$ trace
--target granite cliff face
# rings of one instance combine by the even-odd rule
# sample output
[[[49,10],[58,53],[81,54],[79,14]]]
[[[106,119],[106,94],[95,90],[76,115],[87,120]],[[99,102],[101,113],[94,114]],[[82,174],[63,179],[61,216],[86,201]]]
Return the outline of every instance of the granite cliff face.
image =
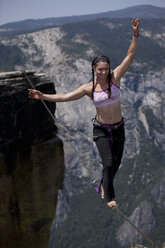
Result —
[[[129,220],[131,221],[142,230],[143,230],[144,233],[148,234],[156,226],[156,222],[153,212],[152,206],[150,202],[144,201],[135,209],[131,216],[129,216]],[[138,242],[136,241],[142,240],[142,235],[136,230],[128,223],[125,222],[119,229],[117,233],[117,237],[116,237],[119,242],[121,246],[125,246],[130,244],[131,243]]]
[[[121,170],[123,174],[124,182],[131,197],[137,195],[134,200],[137,204],[132,206],[129,214],[130,218],[138,224],[142,224],[141,228],[146,227],[145,231],[149,233],[155,230],[158,226],[155,214],[157,207],[164,209],[164,189],[163,168],[162,159],[157,169],[158,177],[151,171],[156,171],[152,162],[158,153],[163,154],[165,150],[164,121],[165,113],[164,109],[165,95],[164,73],[151,71],[143,72],[143,63],[140,64],[135,61],[132,66],[135,73],[128,72],[121,81],[121,95],[122,113],[126,120],[125,124],[126,130],[126,138],[125,149],[121,167]],[[95,109],[90,99],[86,97],[76,102],[57,103],[56,108],[56,116],[62,127],[59,131],[60,138],[63,139],[65,163],[65,173],[64,186],[63,190],[59,190],[58,201],[55,218],[52,224],[50,239],[50,247],[54,247],[55,241],[54,232],[67,220],[69,212],[72,211],[70,205],[73,196],[81,194],[88,185],[92,178],[99,178],[101,174],[101,166],[100,159],[92,140],[92,119],[95,115]],[[70,54],[65,53],[59,44],[63,42],[63,37],[67,34],[59,28],[53,28],[24,35],[20,35],[10,39],[2,38],[1,43],[12,46],[19,43],[19,47],[28,59],[25,66],[29,70],[41,71],[53,78],[57,92],[60,93],[65,93],[75,89],[82,84],[88,82],[91,77],[91,67],[90,63],[91,57],[95,57],[95,51],[82,36],[74,34],[74,43],[86,44],[88,48],[84,52],[86,58],[75,58],[71,60]],[[124,223],[116,228],[116,238],[118,246],[124,246],[133,242],[137,242],[141,239],[134,231]],[[142,30],[142,37],[152,37],[159,42],[164,40],[164,35],[156,36],[146,30]],[[121,195],[122,203],[127,209],[129,206],[127,199],[128,195]],[[143,188],[148,190],[146,194],[148,198],[145,202],[142,196]],[[144,157],[152,146],[155,150],[150,152],[147,158]],[[23,70],[22,65],[18,64],[14,68]],[[82,164],[78,155],[84,158],[85,164]],[[145,162],[144,171],[139,165]],[[75,147],[77,152],[74,151],[70,143]],[[143,216],[143,222],[140,221],[140,216]],[[131,167],[125,167],[129,162]],[[145,148],[147,143],[152,145]],[[122,169],[127,168],[125,174]],[[35,118],[39,120],[39,116],[35,116]],[[110,30],[115,27],[110,26]],[[163,41],[160,45],[164,46]]]
[[[64,161],[63,146],[61,141],[57,135],[57,128],[49,116],[40,102],[36,102],[29,99],[27,90],[29,86],[27,81],[21,72],[0,73],[0,106],[1,110],[0,119],[0,208],[1,215],[0,236],[1,248],[12,247],[46,247],[48,242],[50,227],[54,216],[57,200],[58,190],[62,189],[64,174]],[[29,71],[27,75],[36,87],[49,93],[55,93],[53,82],[46,78],[44,74],[39,74]],[[55,110],[55,104],[47,104],[53,114]]]

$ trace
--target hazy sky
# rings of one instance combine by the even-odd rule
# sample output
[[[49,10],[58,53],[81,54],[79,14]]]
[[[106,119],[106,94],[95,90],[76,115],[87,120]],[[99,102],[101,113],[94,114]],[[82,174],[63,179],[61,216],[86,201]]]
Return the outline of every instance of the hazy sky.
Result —
[[[5,23],[23,20],[28,19],[34,19],[52,17],[59,17],[75,15],[80,15],[96,13],[108,11],[122,9],[131,6],[142,4],[149,4],[161,7],[165,7],[165,0],[0,0],[0,25]]]

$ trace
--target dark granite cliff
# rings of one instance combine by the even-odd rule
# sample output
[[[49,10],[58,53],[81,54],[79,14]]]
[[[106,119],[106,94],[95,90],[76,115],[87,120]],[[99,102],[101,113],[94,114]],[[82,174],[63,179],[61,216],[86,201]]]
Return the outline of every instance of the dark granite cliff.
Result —
[[[63,187],[64,169],[64,162],[63,145],[57,134],[57,128],[53,121],[40,101],[29,100],[27,90],[30,86],[20,71],[16,72],[0,73],[0,167],[0,242],[1,248],[13,247],[14,248],[19,248],[47,247],[49,238],[50,227],[54,218],[57,199],[58,189]],[[26,73],[37,89],[41,90],[48,93],[55,93],[54,84],[42,74],[36,74],[31,71]],[[54,114],[55,108],[55,103],[47,103],[50,110]]]

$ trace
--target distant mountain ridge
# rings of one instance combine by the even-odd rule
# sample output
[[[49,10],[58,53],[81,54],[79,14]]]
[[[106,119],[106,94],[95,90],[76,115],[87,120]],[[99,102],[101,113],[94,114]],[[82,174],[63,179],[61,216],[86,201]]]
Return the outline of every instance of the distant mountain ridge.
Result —
[[[143,18],[165,18],[165,8],[158,7],[151,5],[135,5],[137,6],[130,7],[123,9],[112,11],[105,12],[94,14],[84,15],[74,16],[58,17],[42,19],[31,19],[15,22],[9,23],[2,25],[0,25],[0,36],[8,35],[12,34],[16,34],[24,32],[29,32],[38,30],[51,27],[59,26],[63,24],[70,23],[79,22],[81,21],[92,20],[100,18],[130,18],[138,16],[138,17]]]

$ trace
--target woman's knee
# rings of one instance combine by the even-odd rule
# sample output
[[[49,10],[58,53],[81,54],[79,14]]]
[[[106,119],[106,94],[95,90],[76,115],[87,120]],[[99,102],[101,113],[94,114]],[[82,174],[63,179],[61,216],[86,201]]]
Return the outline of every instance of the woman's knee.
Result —
[[[104,169],[109,170],[112,168],[112,157],[110,156],[103,161],[103,165]]]

